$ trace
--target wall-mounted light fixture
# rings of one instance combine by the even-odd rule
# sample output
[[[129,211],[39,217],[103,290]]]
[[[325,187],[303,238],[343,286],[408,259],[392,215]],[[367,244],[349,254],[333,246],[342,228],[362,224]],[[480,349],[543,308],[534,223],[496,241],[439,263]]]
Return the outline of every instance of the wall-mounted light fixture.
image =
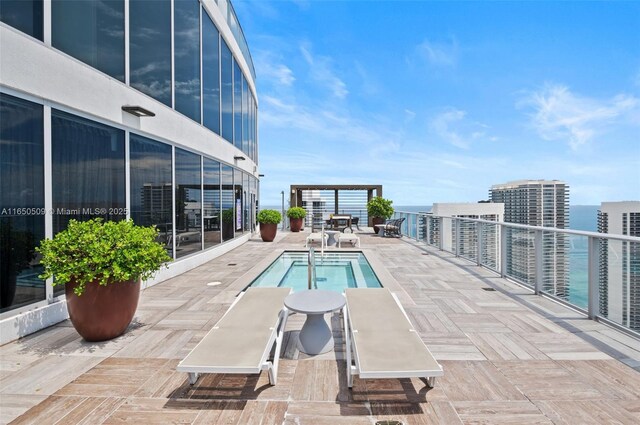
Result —
[[[123,107],[122,105],[122,110],[138,117],[154,117],[155,115],[156,114],[146,109],[139,106],[131,105],[124,105]]]
[[[264,177],[266,175],[262,174],[257,175],[260,177]]]
[[[234,156],[234,160],[238,161],[239,160],[245,160],[247,159],[243,156]]]

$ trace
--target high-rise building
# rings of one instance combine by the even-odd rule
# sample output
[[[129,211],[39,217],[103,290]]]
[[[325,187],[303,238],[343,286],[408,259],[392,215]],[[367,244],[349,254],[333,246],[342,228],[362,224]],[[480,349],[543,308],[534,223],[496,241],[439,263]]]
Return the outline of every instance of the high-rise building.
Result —
[[[602,315],[615,322],[636,330],[640,330],[640,244],[606,239],[602,239],[600,247],[599,287],[599,308]],[[631,236],[640,236],[640,201],[627,201],[625,202],[603,202],[598,213],[598,232]]]
[[[543,227],[569,228],[569,188],[566,183],[556,180],[520,180],[492,186],[490,193],[491,202],[504,203],[504,222]],[[566,299],[569,295],[569,240],[567,235],[553,232],[544,232],[542,241],[543,245],[543,291]],[[507,274],[527,284],[534,285],[536,278],[535,249],[535,235],[532,231],[510,228],[507,228],[507,252],[512,253],[507,259]]]
[[[458,226],[454,226],[452,221],[444,218],[436,221],[432,220],[430,225],[438,227],[429,233],[433,239],[429,242],[439,246],[441,242],[443,247],[451,247],[452,251],[464,257],[471,258],[477,258],[478,235],[477,222],[460,220]],[[504,204],[500,203],[434,203],[431,212],[434,216],[479,219],[500,222],[504,221]],[[497,225],[486,224],[482,228],[481,236],[482,240],[482,263],[494,269],[499,269],[500,265],[499,246],[499,233]],[[457,240],[457,244],[453,242]]]

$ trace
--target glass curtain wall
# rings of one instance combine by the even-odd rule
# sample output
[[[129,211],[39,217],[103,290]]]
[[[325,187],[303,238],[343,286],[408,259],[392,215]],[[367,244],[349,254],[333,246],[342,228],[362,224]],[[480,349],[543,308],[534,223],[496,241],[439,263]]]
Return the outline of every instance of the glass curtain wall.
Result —
[[[244,207],[243,190],[243,174],[241,170],[234,169],[234,227],[237,234],[243,232],[243,211]]]
[[[130,134],[130,181],[131,217],[137,225],[148,226],[155,225],[159,231],[159,237],[158,242],[162,243],[171,256],[172,244],[172,150],[171,146],[134,134]]]
[[[203,162],[204,175],[203,178],[204,183],[203,190],[203,201],[204,242],[205,249],[221,243],[221,219],[220,215],[221,211],[220,168],[220,163],[204,157]]]
[[[221,187],[222,191],[221,193],[222,211],[221,215],[222,219],[222,236],[223,242],[234,238],[234,204],[235,203],[233,182],[234,176],[233,168],[226,165],[222,165],[221,170]]]
[[[233,143],[238,149],[242,150],[242,83],[243,77],[237,62],[236,62],[234,58],[233,63],[233,130]]]
[[[45,212],[44,197],[44,149],[43,106],[0,93],[0,285],[0,313],[44,300],[46,296],[45,282],[37,277],[41,272],[39,265],[39,256],[34,249],[45,236],[44,227]]]
[[[223,38],[220,38],[221,42],[221,93],[222,115],[222,137],[233,144],[233,60],[231,52]]]
[[[130,53],[130,85],[138,90],[171,107],[172,106],[171,73],[171,30],[171,2],[160,0],[129,0]]]
[[[175,203],[176,217],[175,221],[176,233],[176,257],[179,258],[202,250],[202,232],[201,185],[201,157],[196,154],[176,148],[175,153]]]
[[[0,3],[0,21],[1,21],[21,31],[41,41],[43,40],[43,0],[2,0]]]
[[[124,131],[53,109],[52,114],[52,183],[53,235],[65,229],[72,218],[81,221],[99,217],[105,220],[120,220],[126,218],[125,183],[125,162]],[[56,295],[64,293],[64,286],[58,286],[53,289]]]
[[[244,227],[245,231],[251,231],[252,229],[251,225],[252,221],[252,209],[253,201],[251,195],[251,179],[250,175],[245,173],[244,176],[244,196],[245,200],[244,207]]]
[[[200,123],[200,106],[201,102],[200,95],[200,5],[198,0],[174,0],[174,51],[175,75],[174,79],[175,89],[175,109],[195,121]]]
[[[75,0],[52,0],[52,46],[97,69],[121,81],[125,82],[124,4],[124,0],[79,1]]]
[[[203,56],[202,61],[203,79],[203,124],[208,128],[218,134],[220,134],[220,65],[219,32],[208,15],[203,9],[202,14],[202,48]]]
[[[242,151],[249,155],[249,141],[248,126],[249,122],[248,93],[248,84],[245,78],[243,78],[242,83]]]

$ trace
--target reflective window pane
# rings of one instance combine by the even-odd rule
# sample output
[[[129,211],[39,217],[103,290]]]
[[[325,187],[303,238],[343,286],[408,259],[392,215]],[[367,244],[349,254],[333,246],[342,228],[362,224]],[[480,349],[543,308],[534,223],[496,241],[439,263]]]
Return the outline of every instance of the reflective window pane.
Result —
[[[242,149],[242,82],[243,76],[237,63],[234,59],[233,64],[233,91],[234,97],[233,106],[234,130],[233,143],[238,149]]]
[[[204,158],[204,174],[203,201],[204,241],[205,249],[218,244],[221,242],[221,225],[220,215],[221,211],[220,186],[220,163],[216,161]]]
[[[175,159],[175,182],[176,236],[176,257],[179,258],[202,250],[201,241],[202,218],[201,201],[201,156],[176,148]]]
[[[243,190],[243,174],[240,170],[234,169],[234,223],[236,234],[243,233],[243,211],[244,207]]]
[[[71,219],[84,220],[100,217],[106,220],[118,220],[126,218],[125,185],[124,131],[56,110],[52,110],[52,184],[53,230],[54,234],[65,229]],[[55,295],[64,293],[64,286],[55,286]]]
[[[175,109],[194,120],[200,123],[200,6],[198,0],[174,0],[174,35],[175,91]]]
[[[248,108],[248,85],[246,80],[243,76],[242,83],[242,151],[248,155],[249,154],[249,150],[248,146],[249,142],[248,129],[248,121],[249,117]]]
[[[243,227],[246,232],[250,230],[250,197],[249,174],[243,173]]]
[[[233,143],[233,62],[231,53],[225,41],[221,37],[221,72],[222,84],[221,88],[222,114],[222,137],[228,141]]]
[[[171,87],[171,2],[159,0],[130,0],[129,7],[130,25],[130,85],[142,92],[169,106],[172,100]]]
[[[45,282],[37,277],[42,271],[35,248],[44,237],[44,185],[43,106],[0,93],[0,285],[0,313],[45,299]]]
[[[233,181],[233,168],[224,164],[221,168],[222,200],[222,211],[221,215],[222,219],[222,234],[223,242],[234,238],[234,223],[235,219],[234,214],[234,202],[235,204]]]
[[[85,1],[80,2],[76,0],[53,0],[52,5],[52,45],[68,54],[101,71],[121,81],[125,81],[124,34],[124,0],[107,0]]]
[[[5,23],[29,35],[42,41],[43,39],[43,0],[2,0],[0,3],[0,21]]]
[[[155,225],[159,231],[159,242],[163,244],[171,256],[172,246],[172,161],[171,146],[134,134],[130,134],[130,181],[131,217],[136,224],[146,226]]]
[[[202,27],[203,61],[202,65],[203,73],[203,124],[208,128],[220,135],[220,75],[219,33],[210,18],[203,9],[202,15],[203,17]]]

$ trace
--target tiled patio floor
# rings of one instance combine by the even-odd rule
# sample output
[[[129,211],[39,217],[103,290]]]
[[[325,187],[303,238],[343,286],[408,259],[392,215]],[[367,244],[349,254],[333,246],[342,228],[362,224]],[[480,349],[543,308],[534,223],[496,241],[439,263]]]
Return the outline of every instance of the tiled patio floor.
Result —
[[[565,424],[640,423],[640,371],[640,342],[549,300],[534,295],[520,287],[470,263],[406,240],[381,238],[369,233],[361,234],[363,247],[374,251],[400,285],[399,296],[417,330],[446,371],[431,390],[419,379],[363,380],[356,378],[353,390],[347,389],[339,316],[333,316],[336,351],[313,357],[298,353],[295,342],[303,317],[293,315],[287,327],[286,342],[277,386],[269,386],[267,375],[205,375],[191,388],[185,374],[174,371],[177,364],[224,313],[237,293],[233,283],[275,248],[303,248],[305,234],[281,233],[274,244],[262,243],[257,237],[227,254],[196,269],[143,291],[134,323],[123,337],[104,343],[84,343],[67,321],[0,348],[0,422],[26,424],[172,423],[217,424],[372,424],[380,420],[400,420],[405,424],[454,423],[554,423]],[[215,287],[207,282],[223,282]]]

